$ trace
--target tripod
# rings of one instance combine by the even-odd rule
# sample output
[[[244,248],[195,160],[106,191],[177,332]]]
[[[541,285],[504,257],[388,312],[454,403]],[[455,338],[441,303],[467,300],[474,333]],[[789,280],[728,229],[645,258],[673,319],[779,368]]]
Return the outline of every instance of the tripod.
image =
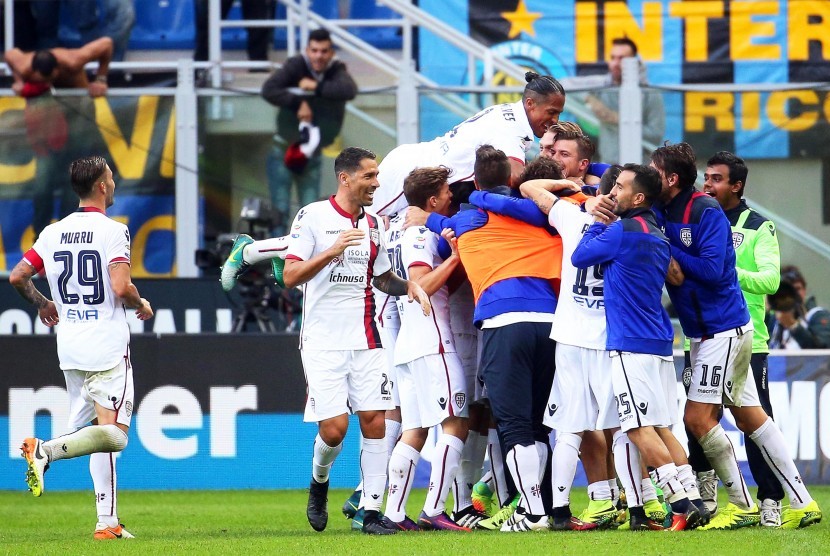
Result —
[[[235,317],[232,332],[245,332],[247,323],[251,322],[256,323],[260,332],[276,332],[277,328],[271,319],[269,311],[275,307],[274,291],[261,268],[255,265],[246,273],[240,276],[238,282],[240,295],[242,299],[242,306]]]
[[[276,327],[267,312],[270,305],[271,295],[271,289],[266,285],[262,285],[257,292],[254,286],[249,286],[242,295],[248,298],[245,302],[242,309],[235,317],[232,329],[233,333],[245,332],[245,327],[248,322],[255,322],[261,332],[269,332],[273,333],[277,331]]]

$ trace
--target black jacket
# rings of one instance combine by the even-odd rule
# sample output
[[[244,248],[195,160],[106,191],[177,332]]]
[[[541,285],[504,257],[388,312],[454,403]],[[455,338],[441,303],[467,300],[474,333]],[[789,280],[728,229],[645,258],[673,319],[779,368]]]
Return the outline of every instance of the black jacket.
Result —
[[[346,101],[353,99],[357,93],[357,86],[343,62],[334,60],[324,72],[313,95],[305,96],[294,94],[287,89],[297,86],[303,77],[314,78],[303,55],[296,55],[286,60],[282,67],[274,72],[263,85],[261,93],[264,99],[270,103],[281,108],[277,118],[277,133],[288,145],[299,139],[299,123],[296,114],[303,99],[309,103],[313,116],[313,123],[320,128],[321,137],[320,148],[330,145],[340,132],[344,118]]]

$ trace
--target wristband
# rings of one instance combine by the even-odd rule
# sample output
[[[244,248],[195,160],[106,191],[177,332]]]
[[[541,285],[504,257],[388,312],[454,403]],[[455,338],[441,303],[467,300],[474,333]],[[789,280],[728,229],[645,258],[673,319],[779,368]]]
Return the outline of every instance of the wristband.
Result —
[[[95,82],[105,84],[106,86],[107,82],[107,76],[105,75],[97,75],[95,78]]]

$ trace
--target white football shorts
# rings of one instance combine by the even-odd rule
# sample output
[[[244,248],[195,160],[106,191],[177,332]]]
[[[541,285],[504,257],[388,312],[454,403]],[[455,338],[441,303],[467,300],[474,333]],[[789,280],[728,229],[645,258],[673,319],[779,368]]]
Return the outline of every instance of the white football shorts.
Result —
[[[65,370],[64,374],[70,406],[68,425],[71,430],[76,430],[87,425],[97,417],[95,404],[116,412],[116,422],[129,427],[134,407],[134,391],[132,365],[127,354],[113,369],[102,371]]]
[[[398,382],[398,369],[394,362],[394,358],[395,344],[400,328],[396,327],[384,326],[378,325],[378,329],[387,359],[386,370],[389,380],[390,390],[392,393],[392,400],[396,408],[400,406],[400,400]]]
[[[301,357],[305,373],[308,395],[304,417],[305,422],[317,422],[351,412],[386,410],[394,408],[389,375],[387,371],[387,355],[383,349],[343,350],[313,350],[301,349]]]
[[[456,351],[461,363],[465,379],[465,390],[471,397],[470,402],[473,403],[479,401],[482,388],[479,384],[477,378],[479,363],[479,334],[461,334],[455,333],[453,334]]]
[[[543,421],[546,426],[561,432],[579,433],[583,431],[611,429],[620,426],[611,382],[612,368],[609,351],[593,349],[558,343],[555,356],[556,368],[554,379]]]
[[[465,379],[460,360],[456,353],[445,353],[424,356],[399,367],[399,377],[401,404],[402,430],[431,427],[439,424],[449,417],[468,417],[469,413]]]
[[[645,426],[668,427],[677,422],[677,392],[674,366],[672,358],[648,354],[615,351],[611,353],[612,369],[612,381],[620,427],[624,432]]]
[[[752,350],[753,331],[741,328],[730,330],[705,339],[690,339],[690,353],[692,368],[687,398],[696,402],[739,407],[760,405],[757,388],[750,369]]]

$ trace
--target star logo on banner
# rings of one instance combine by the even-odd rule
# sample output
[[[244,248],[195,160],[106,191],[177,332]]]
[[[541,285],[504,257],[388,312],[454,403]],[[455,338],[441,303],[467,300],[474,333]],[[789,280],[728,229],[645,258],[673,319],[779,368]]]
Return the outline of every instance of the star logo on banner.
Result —
[[[511,24],[508,34],[508,38],[512,39],[520,35],[521,32],[525,32],[530,36],[535,37],[535,32],[533,25],[536,20],[542,17],[543,14],[538,12],[528,12],[526,4],[526,0],[519,0],[516,10],[512,12],[502,12],[499,14]]]

